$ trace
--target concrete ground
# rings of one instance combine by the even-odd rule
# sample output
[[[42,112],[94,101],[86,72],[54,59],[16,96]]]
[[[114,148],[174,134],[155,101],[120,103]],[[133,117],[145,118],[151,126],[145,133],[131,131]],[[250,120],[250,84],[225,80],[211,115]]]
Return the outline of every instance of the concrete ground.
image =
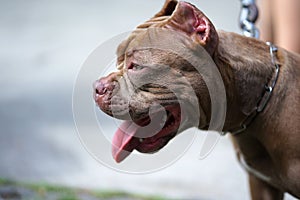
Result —
[[[83,147],[77,135],[72,113],[72,97],[73,85],[82,64],[93,49],[113,36],[125,31],[132,30],[135,26],[144,21],[160,9],[163,1],[135,0],[86,1],[80,0],[51,1],[41,0],[17,1],[0,1],[0,115],[0,177],[32,182],[41,181],[90,188],[115,189],[138,193],[161,195],[168,197],[188,199],[249,199],[246,175],[236,161],[229,138],[225,137],[221,139],[211,154],[204,160],[198,160],[200,146],[204,138],[205,133],[199,133],[194,143],[182,158],[170,166],[155,173],[139,175],[135,175],[118,172],[102,165],[91,157]],[[239,32],[237,26],[240,1],[229,1],[213,0],[211,1],[192,1],[210,17],[217,28],[229,31]],[[108,127],[112,132],[114,127]]]

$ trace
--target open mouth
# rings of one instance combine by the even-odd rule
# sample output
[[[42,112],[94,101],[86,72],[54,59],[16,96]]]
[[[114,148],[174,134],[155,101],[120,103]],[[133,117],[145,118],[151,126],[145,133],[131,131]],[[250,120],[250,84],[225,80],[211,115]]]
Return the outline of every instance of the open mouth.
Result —
[[[152,116],[152,120],[148,117],[134,121],[137,123],[135,123],[132,121],[124,121],[120,126],[116,132],[113,138],[112,145],[112,153],[114,158],[118,163],[124,160],[135,149],[140,152],[145,153],[151,153],[155,152],[159,150],[164,146],[176,135],[180,125],[181,119],[181,113],[179,105],[174,105],[165,107],[166,113],[166,119],[164,120],[160,117],[162,112],[160,111],[155,112]],[[164,125],[162,123],[165,121]]]

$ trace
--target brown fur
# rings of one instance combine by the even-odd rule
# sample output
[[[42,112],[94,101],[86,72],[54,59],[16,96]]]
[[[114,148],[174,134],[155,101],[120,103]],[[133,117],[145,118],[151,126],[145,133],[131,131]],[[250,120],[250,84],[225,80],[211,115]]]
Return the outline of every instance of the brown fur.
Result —
[[[280,66],[280,72],[278,80],[270,100],[264,110],[259,114],[245,131],[231,137],[239,160],[247,164],[246,168],[249,172],[249,179],[252,199],[282,199],[284,192],[288,192],[300,199],[300,150],[299,146],[300,136],[300,56],[279,48],[277,56]],[[155,84],[150,84],[146,87],[141,89],[135,88],[133,82],[157,75],[149,66],[144,73],[132,74],[127,70],[129,64],[134,62],[142,66],[156,63],[168,65],[176,71],[160,71],[172,88],[182,91],[182,99],[188,101],[194,101],[188,92],[186,83],[181,81],[180,76],[186,77],[196,93],[201,117],[198,128],[206,129],[209,123],[211,115],[211,104],[208,90],[202,77],[187,61],[172,53],[159,50],[151,49],[127,51],[134,41],[137,45],[142,45],[144,40],[139,38],[149,27],[159,27],[173,29],[181,34],[187,30],[176,27],[183,22],[186,13],[179,9],[176,0],[167,0],[162,10],[147,22],[139,26],[118,48],[118,71],[98,81],[107,88],[115,88],[104,94],[97,101],[101,109],[108,114],[118,118],[125,119],[126,108],[129,106],[133,119],[138,119],[147,115],[151,102],[157,102],[163,105],[169,104],[175,101],[174,94],[168,89]],[[216,32],[210,21],[199,11],[199,16],[207,21],[208,31],[201,33],[203,37],[199,40],[193,33],[186,32],[186,35],[192,39],[194,45],[186,45],[186,49],[191,49],[198,45],[204,47],[217,66],[224,82],[227,98],[227,113],[223,131],[228,131],[240,126],[243,122],[255,109],[265,91],[264,87],[274,76],[275,68],[272,63],[268,45],[261,41],[222,31]],[[131,103],[127,103],[128,94],[133,94]],[[117,112],[111,113],[112,108],[117,108]],[[188,124],[183,128],[189,128],[194,124]],[[110,102],[112,98],[118,99],[114,103]],[[260,177],[257,172],[268,178]],[[205,56],[200,59],[205,61]]]
[[[300,59],[299,55],[292,54],[280,48],[278,53],[281,66],[279,78],[271,98],[264,111],[258,115],[256,119],[252,123],[243,133],[232,137],[238,157],[243,156],[247,164],[256,170],[272,179],[267,183],[259,183],[264,182],[258,179],[250,178],[252,190],[252,194],[256,199],[261,192],[255,190],[257,184],[261,185],[257,190],[263,190],[272,197],[274,193],[281,197],[280,193],[286,191],[300,197],[300,150],[299,146],[300,136],[300,116],[298,112],[300,105],[299,101],[300,97],[299,87],[300,85]],[[225,82],[231,82],[227,85],[228,108],[228,112],[224,129],[228,130],[241,123],[249,113],[255,106],[263,90],[262,85],[266,84],[266,80],[274,73],[274,67],[270,61],[270,56],[268,50],[268,46],[262,42],[230,33],[219,32],[220,39],[219,50],[215,60],[220,69],[225,67],[223,74],[227,74],[224,78]],[[244,46],[250,43],[249,48]],[[281,199],[273,197],[269,199]],[[240,48],[242,44],[244,48]]]

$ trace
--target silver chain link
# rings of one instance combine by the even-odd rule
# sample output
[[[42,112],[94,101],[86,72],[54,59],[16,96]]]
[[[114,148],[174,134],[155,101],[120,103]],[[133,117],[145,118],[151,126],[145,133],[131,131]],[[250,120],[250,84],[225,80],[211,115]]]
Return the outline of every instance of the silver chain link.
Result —
[[[243,31],[243,34],[248,37],[259,38],[259,31],[257,27],[256,28],[255,23],[258,17],[258,9],[256,5],[255,0],[241,0],[242,6],[240,14],[240,27]]]

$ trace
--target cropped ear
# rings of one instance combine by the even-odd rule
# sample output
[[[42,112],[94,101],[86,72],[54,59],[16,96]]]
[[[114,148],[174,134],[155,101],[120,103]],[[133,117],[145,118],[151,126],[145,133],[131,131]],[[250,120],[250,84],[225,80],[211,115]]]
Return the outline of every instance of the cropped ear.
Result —
[[[177,0],[165,0],[165,2],[162,9],[153,17],[156,18],[154,17],[168,16],[172,15],[172,14],[175,9],[177,4],[178,4]]]
[[[167,26],[171,26],[173,28],[178,29],[186,33],[195,41],[204,47],[208,52],[211,56],[213,54],[217,46],[219,41],[217,32],[216,32],[215,28],[209,19],[198,9],[193,5],[186,2],[180,1],[177,6],[175,10],[168,21]]]

